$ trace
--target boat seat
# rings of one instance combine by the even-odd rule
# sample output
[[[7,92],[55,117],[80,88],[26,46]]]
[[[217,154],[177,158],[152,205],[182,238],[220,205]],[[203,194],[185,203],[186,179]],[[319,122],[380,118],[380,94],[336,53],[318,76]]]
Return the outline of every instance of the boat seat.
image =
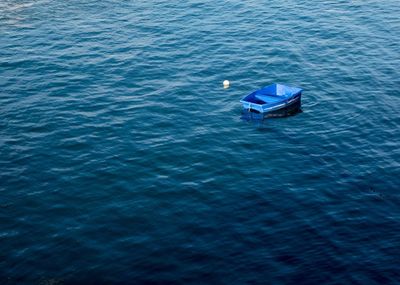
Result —
[[[266,103],[270,103],[278,101],[280,101],[283,99],[276,96],[262,95],[256,95],[255,98],[262,101]]]

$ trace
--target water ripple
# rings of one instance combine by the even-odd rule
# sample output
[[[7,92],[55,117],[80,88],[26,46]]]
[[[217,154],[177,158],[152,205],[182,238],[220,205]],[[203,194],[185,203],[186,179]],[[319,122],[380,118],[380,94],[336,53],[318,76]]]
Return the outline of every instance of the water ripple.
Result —
[[[5,0],[0,3],[0,260],[0,284],[124,284],[133,280],[138,284],[174,283],[251,284],[396,284],[400,278],[398,268],[400,156],[399,145],[399,55],[399,1],[326,1],[322,3],[307,1],[191,1],[177,3],[169,1],[101,1]],[[273,82],[289,83],[304,88],[302,112],[286,118],[243,121],[239,101],[247,93]],[[221,88],[224,79],[232,81],[229,89]]]

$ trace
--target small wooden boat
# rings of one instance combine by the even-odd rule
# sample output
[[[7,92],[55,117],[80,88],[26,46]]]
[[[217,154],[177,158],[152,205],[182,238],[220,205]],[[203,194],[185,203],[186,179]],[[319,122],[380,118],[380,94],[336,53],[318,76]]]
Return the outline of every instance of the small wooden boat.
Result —
[[[255,111],[261,113],[268,113],[276,111],[281,109],[288,108],[292,105],[296,104],[300,108],[301,101],[302,89],[297,87],[292,87],[280,84],[275,83],[253,92],[245,97],[240,101],[245,109],[249,111]]]

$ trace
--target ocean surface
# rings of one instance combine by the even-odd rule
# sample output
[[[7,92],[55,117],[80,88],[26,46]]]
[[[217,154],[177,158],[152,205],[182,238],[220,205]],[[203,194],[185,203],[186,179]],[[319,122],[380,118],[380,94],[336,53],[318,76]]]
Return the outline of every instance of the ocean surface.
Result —
[[[0,0],[0,284],[94,284],[400,284],[400,0],[310,1],[279,0],[226,1],[198,0],[178,1]],[[239,100],[250,92],[274,82],[303,87],[302,111],[294,116],[261,120],[244,120]],[[230,80],[231,88],[223,89],[222,80]]]

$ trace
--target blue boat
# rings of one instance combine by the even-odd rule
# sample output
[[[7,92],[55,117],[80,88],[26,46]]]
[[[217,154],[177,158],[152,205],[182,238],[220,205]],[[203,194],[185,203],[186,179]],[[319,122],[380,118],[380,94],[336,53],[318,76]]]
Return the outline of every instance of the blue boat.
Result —
[[[288,86],[275,83],[253,92],[245,97],[240,101],[245,109],[249,111],[254,111],[260,113],[268,113],[287,108],[289,108],[295,105],[296,107],[300,108],[301,102],[301,95],[303,90],[301,88]]]

